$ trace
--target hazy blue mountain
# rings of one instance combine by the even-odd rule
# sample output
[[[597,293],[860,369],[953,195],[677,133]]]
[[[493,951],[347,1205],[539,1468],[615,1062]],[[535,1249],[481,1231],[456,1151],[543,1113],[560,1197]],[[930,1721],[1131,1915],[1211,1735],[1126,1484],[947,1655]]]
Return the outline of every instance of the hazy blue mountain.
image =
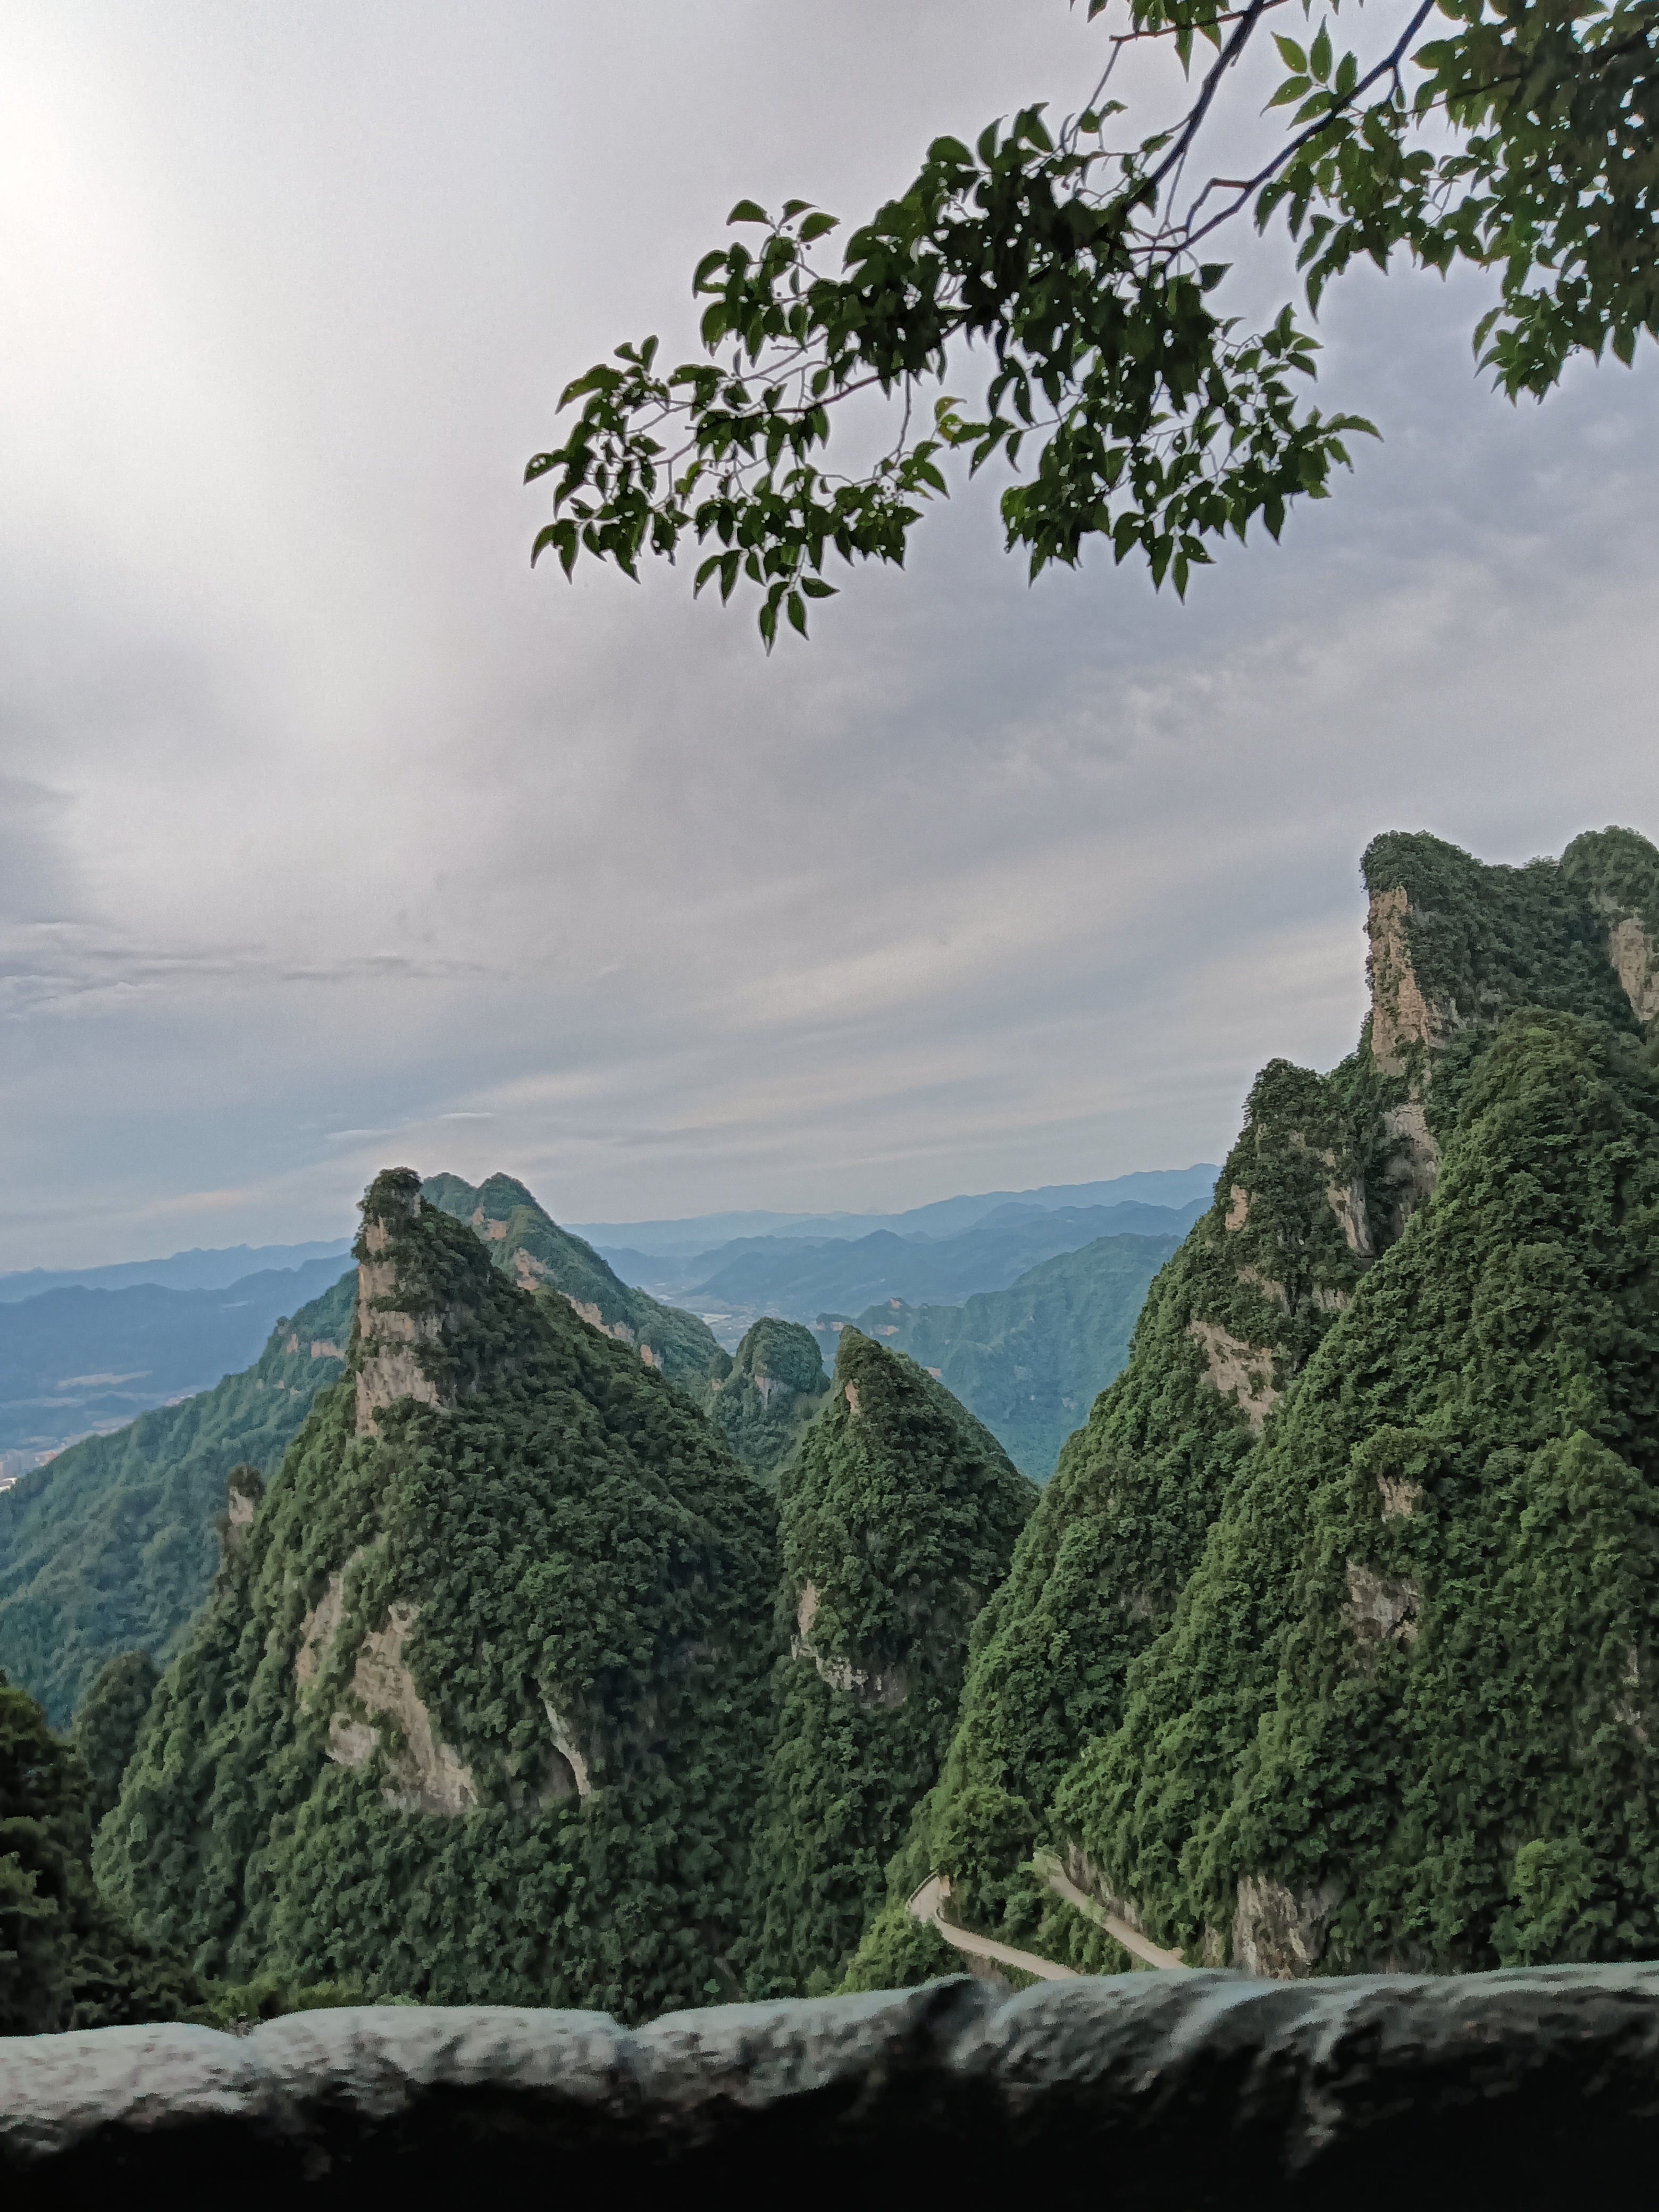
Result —
[[[857,1330],[910,1356],[937,1378],[994,1434],[1021,1471],[1040,1483],[1048,1480],[1065,1437],[1085,1422],[1094,1399],[1124,1366],[1134,1326],[1153,1277],[1180,1245],[1179,1233],[1163,1236],[1111,1235],[1046,1260],[1005,1289],[971,1297],[963,1304],[909,1304],[897,1298],[868,1309],[857,1317]],[[817,1334],[829,1358],[842,1330],[828,1315]]]
[[[952,1305],[981,1292],[1002,1290],[1037,1263],[1109,1236],[1181,1237],[1207,1200],[1176,1209],[1131,1201],[1109,1206],[1045,1208],[1020,1200],[1004,1203],[958,1236],[937,1239],[883,1230],[854,1240],[743,1239],[684,1266],[678,1281],[652,1281],[653,1295],[675,1295],[701,1311],[717,1334],[732,1340],[759,1314],[769,1312],[810,1324],[826,1310],[853,1315],[882,1299]]]
[[[264,1271],[295,1269],[316,1259],[337,1258],[343,1268],[351,1243],[349,1237],[293,1244],[189,1250],[162,1258],[105,1265],[81,1270],[50,1270],[40,1267],[0,1273],[0,1304],[11,1303],[72,1286],[112,1291],[145,1283],[179,1291],[221,1289]]]
[[[938,1237],[955,1236],[1002,1206],[1015,1202],[1048,1209],[1104,1206],[1131,1201],[1179,1209],[1200,1200],[1208,1205],[1218,1170],[1213,1164],[1199,1164],[1187,1169],[1140,1171],[1093,1182],[957,1196],[896,1213],[841,1212],[818,1214],[748,1211],[667,1219],[566,1224],[572,1233],[605,1250],[687,1259],[737,1239],[793,1237],[817,1241],[855,1239],[879,1231]]]
[[[255,1361],[277,1320],[315,1299],[339,1278],[349,1262],[339,1255],[311,1260],[298,1268],[262,1271],[218,1289],[177,1290],[147,1283],[118,1290],[68,1286],[0,1306],[0,1449],[9,1455],[54,1449],[73,1437],[117,1427],[144,1411],[199,1392]]]
[[[352,1325],[356,1272],[351,1269],[272,1333],[255,1363],[201,1395],[147,1413],[116,1434],[87,1437],[0,1495],[0,1671],[43,1704],[54,1727],[64,1727],[101,1666],[119,1652],[145,1649],[165,1665],[209,1591],[219,1552],[215,1518],[225,1510],[227,1474],[240,1463],[273,1475],[319,1389],[340,1379]]]

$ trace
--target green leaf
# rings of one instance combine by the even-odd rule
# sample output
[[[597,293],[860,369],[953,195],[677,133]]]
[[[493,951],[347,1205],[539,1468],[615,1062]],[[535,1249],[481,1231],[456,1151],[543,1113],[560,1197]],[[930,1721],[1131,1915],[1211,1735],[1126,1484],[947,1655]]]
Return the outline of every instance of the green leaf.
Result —
[[[769,218],[763,209],[752,200],[744,199],[737,203],[727,216],[727,225],[745,224],[769,224]]]
[[[1304,51],[1297,43],[1287,37],[1274,33],[1274,43],[1285,66],[1295,73],[1306,74],[1309,69],[1308,57]]]
[[[1328,27],[1322,23],[1309,54],[1308,65],[1310,74],[1322,83],[1328,81],[1332,63],[1332,46]]]

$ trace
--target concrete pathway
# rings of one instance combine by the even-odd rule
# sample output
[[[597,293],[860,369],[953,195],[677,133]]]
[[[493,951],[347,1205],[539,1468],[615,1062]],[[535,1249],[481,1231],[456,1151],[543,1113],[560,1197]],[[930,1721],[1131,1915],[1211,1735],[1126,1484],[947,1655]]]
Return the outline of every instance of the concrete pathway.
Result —
[[[930,1923],[947,1944],[965,1954],[986,1958],[1044,1979],[1079,1978],[1075,1970],[952,1925],[939,1917],[942,1904],[950,1893],[949,1876],[936,1874],[922,1885],[908,1901],[908,1911],[918,1919]]]
[[[950,1894],[950,1877],[935,1873],[910,1897],[908,1908],[912,1916],[932,1925],[946,1943],[961,1952],[1014,1967],[1044,1980],[1080,1978],[1075,1970],[951,1924],[941,1917],[943,1905]],[[1178,1954],[1158,1948],[1119,1916],[1110,1913],[1071,1882],[1055,1858],[1041,1852],[1032,1863],[1054,1893],[1106,1929],[1124,1949],[1146,1965],[1159,1970],[1183,1970],[1184,1963]]]

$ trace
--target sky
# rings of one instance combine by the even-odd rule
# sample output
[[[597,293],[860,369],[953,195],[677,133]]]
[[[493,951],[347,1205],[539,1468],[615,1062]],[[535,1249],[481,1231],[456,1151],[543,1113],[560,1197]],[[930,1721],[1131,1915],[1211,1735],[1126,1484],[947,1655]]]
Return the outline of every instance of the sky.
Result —
[[[1327,297],[1320,398],[1377,422],[1334,495],[1197,577],[1185,607],[1102,555],[1034,585],[1001,549],[993,486],[961,484],[920,531],[906,571],[861,570],[769,660],[745,608],[691,600],[689,572],[531,574],[546,495],[520,481],[568,378],[629,336],[695,349],[689,273],[736,198],[798,196],[854,217],[903,185],[927,143],[1036,99],[1079,105],[1106,35],[1060,1],[553,1],[10,2],[0,57],[0,1267],[88,1266],[179,1249],[337,1235],[379,1166],[520,1175],[559,1218],[624,1220],[740,1207],[870,1210],[1223,1158],[1254,1071],[1275,1054],[1326,1067],[1352,1048],[1364,1004],[1361,851],[1382,828],[1428,829],[1493,860],[1521,860],[1612,821],[1659,833],[1653,706],[1659,517],[1655,366],[1577,365],[1546,405],[1510,408],[1473,373],[1482,279],[1359,271]],[[1240,312],[1277,305],[1284,253],[1238,235]]]

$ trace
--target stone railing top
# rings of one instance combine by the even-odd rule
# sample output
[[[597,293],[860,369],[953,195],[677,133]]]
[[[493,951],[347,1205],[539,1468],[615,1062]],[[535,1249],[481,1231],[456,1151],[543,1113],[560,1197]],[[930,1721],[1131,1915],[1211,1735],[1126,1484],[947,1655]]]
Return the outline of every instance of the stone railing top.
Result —
[[[865,1997],[709,2008],[626,2031],[604,2014],[494,2008],[374,2007],[292,2015],[239,2037],[185,2026],[130,2027],[0,2041],[0,2170],[29,2185],[212,2189],[230,2203],[298,2190],[307,2203],[361,2197],[364,2186],[610,2187],[654,2173],[765,2188],[788,2205],[902,2175],[932,2190],[1054,2179],[1056,2160],[1087,2160],[1111,2206],[1237,2204],[1266,2188],[1285,2206],[1540,2203],[1557,2187],[1586,2201],[1659,2153],[1659,1963],[1442,1978],[1383,1976],[1277,1984],[1212,1972],[1079,1979],[1008,1996],[968,1978]]]

